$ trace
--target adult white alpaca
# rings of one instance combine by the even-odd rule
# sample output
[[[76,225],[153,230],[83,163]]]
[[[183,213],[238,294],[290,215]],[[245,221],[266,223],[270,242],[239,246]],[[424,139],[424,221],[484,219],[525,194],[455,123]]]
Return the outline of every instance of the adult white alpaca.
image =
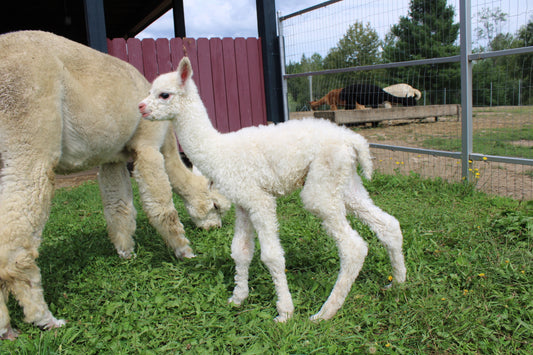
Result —
[[[372,167],[368,143],[362,136],[326,121],[310,119],[275,125],[246,128],[233,133],[221,134],[213,128],[192,78],[192,69],[189,59],[185,58],[180,62],[177,73],[164,74],[154,81],[149,96],[138,105],[144,118],[152,120],[173,120],[180,144],[192,163],[204,174],[214,182],[216,187],[236,205],[235,233],[231,248],[236,267],[236,286],[229,301],[239,305],[248,295],[248,269],[253,256],[255,228],[261,247],[261,259],[271,272],[277,295],[277,321],[283,322],[292,316],[294,308],[285,273],[285,262],[278,235],[276,212],[276,198],[302,186],[301,196],[304,207],[320,218],[327,233],[335,239],[339,250],[341,267],[336,283],[329,297],[318,313],[310,318],[316,320],[332,318],[342,305],[363,264],[367,251],[367,244],[351,227],[346,217],[347,212],[354,213],[373,230],[387,249],[391,260],[395,282],[404,282],[406,277],[402,247],[402,234],[397,220],[374,205],[356,172],[357,161],[361,164],[366,177],[371,178]]]
[[[56,319],[49,310],[43,296],[40,271],[36,263],[42,232],[49,214],[54,187],[54,173],[69,173],[100,166],[98,177],[109,235],[119,255],[125,259],[134,255],[134,242],[132,236],[136,228],[131,181],[126,166],[128,160],[133,159],[135,167],[134,172],[139,188],[142,204],[151,223],[178,257],[192,257],[193,253],[172,200],[172,190],[181,195],[194,221],[201,227],[220,225],[220,214],[230,206],[224,197],[210,189],[207,179],[195,175],[185,167],[179,157],[172,125],[142,120],[136,105],[150,87],[146,79],[130,64],[82,45],[50,33],[35,31],[21,31],[0,36],[0,339],[13,339],[18,335],[11,327],[6,303],[10,293],[15,296],[24,310],[25,320],[45,329],[60,327],[65,321]]]

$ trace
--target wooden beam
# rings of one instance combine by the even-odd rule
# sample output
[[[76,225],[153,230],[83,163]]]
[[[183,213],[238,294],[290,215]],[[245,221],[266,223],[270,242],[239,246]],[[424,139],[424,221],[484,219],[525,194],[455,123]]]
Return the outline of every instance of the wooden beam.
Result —
[[[390,120],[415,119],[421,119],[429,117],[456,116],[461,119],[461,105],[429,105],[425,106],[403,107],[384,108],[359,110],[316,111],[312,112],[303,112],[291,113],[291,119],[298,118],[309,117],[322,118],[330,120],[338,124],[369,123]]]
[[[93,48],[105,53],[107,53],[107,41],[104,8],[103,0],[84,0],[85,17],[87,37],[88,45]]]
[[[174,25],[174,36],[177,38],[182,38],[186,37],[185,19],[184,14],[183,0],[172,0],[173,13]]]

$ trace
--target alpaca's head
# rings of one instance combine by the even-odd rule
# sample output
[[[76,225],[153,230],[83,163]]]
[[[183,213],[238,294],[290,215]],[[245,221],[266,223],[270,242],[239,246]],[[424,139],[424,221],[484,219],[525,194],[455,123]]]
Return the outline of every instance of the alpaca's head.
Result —
[[[180,62],[177,71],[161,75],[154,80],[148,96],[142,101],[138,105],[140,113],[144,119],[155,121],[167,120],[171,120],[175,119],[177,114],[182,111],[182,103],[189,100],[185,99],[190,91],[195,89],[194,84],[191,78],[193,73],[191,64],[188,58],[184,57]]]

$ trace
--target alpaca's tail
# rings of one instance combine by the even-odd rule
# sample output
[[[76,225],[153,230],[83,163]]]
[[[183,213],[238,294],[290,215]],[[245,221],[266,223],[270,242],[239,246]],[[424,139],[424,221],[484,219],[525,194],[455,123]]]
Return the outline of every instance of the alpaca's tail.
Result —
[[[364,137],[358,134],[354,134],[352,140],[352,144],[356,152],[357,156],[357,162],[361,165],[364,177],[365,176],[369,181],[372,177],[373,169],[372,159],[371,159],[369,143]]]

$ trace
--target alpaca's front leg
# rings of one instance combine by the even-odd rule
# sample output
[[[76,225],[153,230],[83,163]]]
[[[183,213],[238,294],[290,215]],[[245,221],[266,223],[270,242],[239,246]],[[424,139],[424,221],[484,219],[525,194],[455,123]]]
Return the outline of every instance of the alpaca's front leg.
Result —
[[[253,227],[246,211],[239,207],[236,207],[236,212],[235,234],[232,242],[231,251],[232,251],[231,255],[235,263],[236,270],[235,281],[236,285],[234,289],[232,297],[228,301],[237,305],[240,305],[247,297],[249,292],[248,285],[249,267],[253,258],[254,250],[254,234]]]
[[[227,199],[215,190],[210,188],[209,182],[205,177],[196,175],[184,165],[180,157],[175,136],[172,127],[168,127],[164,143],[161,149],[165,162],[165,166],[173,191],[179,195],[183,200],[186,208],[191,218],[196,225],[201,228],[208,229],[215,227],[221,227],[222,221],[222,217],[229,209],[231,205]]]
[[[262,196],[256,195],[260,202],[262,208],[249,213],[254,227],[257,232],[261,248],[261,259],[268,268],[273,280],[275,286],[277,297],[277,307],[278,315],[274,320],[278,322],[284,322],[293,316],[294,308],[285,272],[285,264],[284,253],[279,238],[277,228],[276,207],[276,203],[274,198],[270,196]]]
[[[140,146],[135,152],[135,162],[134,175],[138,183],[141,200],[145,211],[151,223],[163,237],[166,243],[174,252],[178,258],[191,258],[195,256],[185,235],[183,227],[173,203],[171,186],[167,175],[165,171],[163,156],[158,150],[150,146]]]
[[[100,166],[98,178],[104,210],[104,214],[107,224],[107,228],[110,239],[114,245],[120,257],[127,259],[135,256],[134,249],[135,244],[132,237],[136,228],[136,211],[133,202],[133,197],[130,177],[125,163],[118,163],[114,164],[105,164]]]

